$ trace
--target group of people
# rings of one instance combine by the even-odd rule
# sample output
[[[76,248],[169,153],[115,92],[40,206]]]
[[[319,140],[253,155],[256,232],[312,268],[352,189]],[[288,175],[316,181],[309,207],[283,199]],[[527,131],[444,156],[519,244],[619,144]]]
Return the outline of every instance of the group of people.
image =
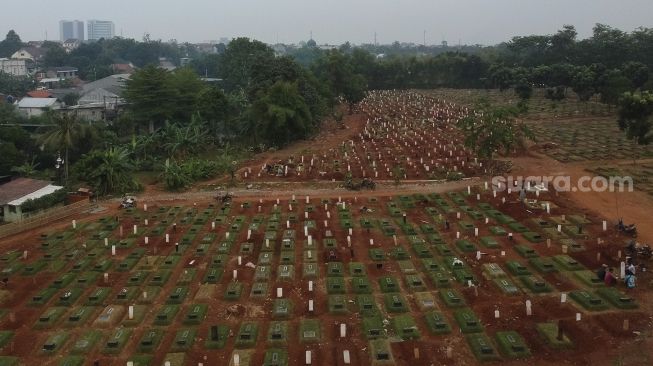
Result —
[[[603,264],[597,271],[597,277],[604,282],[606,286],[613,286],[617,284],[618,280],[618,276],[614,272],[614,268],[610,267],[606,264]],[[623,281],[627,288],[631,289],[635,288],[636,284],[636,274],[637,266],[631,261],[633,260],[628,259],[625,271],[625,275]]]

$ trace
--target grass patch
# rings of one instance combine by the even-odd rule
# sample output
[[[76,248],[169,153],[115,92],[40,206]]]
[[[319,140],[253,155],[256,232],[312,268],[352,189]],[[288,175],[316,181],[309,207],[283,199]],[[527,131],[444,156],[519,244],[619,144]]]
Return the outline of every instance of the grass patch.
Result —
[[[255,346],[257,341],[258,335],[258,323],[254,322],[243,322],[240,327],[237,336],[235,344],[237,348],[249,348]]]
[[[137,351],[143,353],[153,353],[158,347],[160,342],[163,337],[164,333],[163,329],[153,328],[145,331],[138,342]]]
[[[431,333],[436,335],[447,334],[451,333],[451,327],[445,317],[443,313],[435,311],[431,311],[424,314],[424,318],[428,328]]]
[[[574,347],[573,342],[564,334],[562,339],[558,339],[558,328],[557,324],[551,323],[540,323],[536,325],[537,331],[544,340],[548,346],[554,349],[569,349]]]
[[[483,326],[481,325],[480,320],[473,311],[469,308],[465,308],[454,311],[454,317],[460,328],[463,333],[478,333],[483,331]]]
[[[392,313],[407,312],[408,310],[408,305],[406,301],[403,296],[399,293],[387,293],[383,295],[384,299],[384,303],[387,311]]]
[[[530,351],[526,344],[524,340],[517,332],[513,331],[502,331],[495,334],[499,348],[501,352],[505,357],[513,359],[521,358],[525,358],[530,356]]]
[[[299,333],[299,337],[301,342],[318,342],[321,338],[320,324],[319,320],[315,319],[305,319],[300,321]]]
[[[585,309],[591,311],[599,311],[608,309],[609,307],[605,301],[599,297],[587,291],[573,291],[568,295]]]
[[[230,331],[229,327],[226,325],[214,325],[209,328],[208,335],[205,342],[205,348],[210,349],[220,349],[224,348],[228,339]]]
[[[400,337],[405,340],[410,339],[419,339],[421,336],[420,332],[414,319],[410,315],[406,314],[407,315],[400,315],[392,318],[392,323],[396,333]]]
[[[455,308],[462,307],[466,306],[466,301],[454,290],[452,289],[440,290],[440,297],[449,308]]]
[[[636,303],[635,299],[621,292],[615,288],[611,287],[607,287],[596,290],[596,293],[607,301],[612,305],[617,308],[622,309],[634,309],[638,308],[638,304]]]
[[[479,334],[469,334],[465,337],[476,359],[482,362],[500,360],[499,354],[493,345],[490,339],[487,335],[481,333]]]

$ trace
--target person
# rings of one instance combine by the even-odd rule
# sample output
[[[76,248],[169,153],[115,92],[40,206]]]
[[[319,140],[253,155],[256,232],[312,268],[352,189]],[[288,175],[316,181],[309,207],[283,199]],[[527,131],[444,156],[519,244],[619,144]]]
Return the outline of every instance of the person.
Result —
[[[633,263],[632,260],[629,260],[626,269],[626,274],[630,274],[635,275],[636,273],[636,267]]]
[[[614,269],[615,268],[610,268],[605,271],[604,280],[604,282],[606,286],[613,286],[616,282],[616,278],[613,273]]]
[[[608,270],[608,268],[607,264],[603,264],[597,271],[597,277],[602,281],[606,280],[605,279],[606,274],[606,270]]]
[[[445,220],[445,230],[449,230],[450,228],[450,224],[448,220]]]
[[[633,289],[635,288],[636,276],[633,274],[627,274],[625,277],[625,283],[628,289]]]

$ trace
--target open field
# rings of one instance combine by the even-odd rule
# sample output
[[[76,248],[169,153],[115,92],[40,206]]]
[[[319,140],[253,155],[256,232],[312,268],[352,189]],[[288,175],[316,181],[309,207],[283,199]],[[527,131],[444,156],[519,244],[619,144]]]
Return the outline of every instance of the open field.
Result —
[[[237,353],[242,364],[303,364],[307,350],[317,365],[344,364],[343,352],[348,351],[352,365],[392,364],[400,365],[459,364],[476,360],[528,357],[532,360],[567,360],[579,364],[598,364],[596,345],[631,338],[632,330],[645,331],[648,317],[640,310],[636,295],[621,288],[611,289],[593,281],[593,272],[599,261],[617,265],[621,239],[611,229],[603,233],[601,219],[556,203],[555,197],[543,194],[526,210],[518,201],[517,193],[494,195],[483,187],[445,194],[370,197],[357,199],[289,197],[234,202],[231,207],[197,206],[150,206],[109,216],[55,232],[46,232],[15,244],[2,255],[2,271],[10,276],[10,295],[2,302],[2,329],[8,331],[1,353],[27,364],[63,364],[65,355],[81,355],[87,360],[99,359],[102,364],[122,364],[129,360],[156,365],[172,359],[189,364],[227,364]],[[559,350],[538,326],[564,319],[569,350]],[[526,315],[526,300],[532,302],[532,315]],[[551,215],[542,210],[544,202],[550,202]],[[624,320],[629,319],[629,331],[622,330]],[[566,302],[559,301],[562,293],[569,295]],[[347,337],[339,336],[343,323]],[[597,245],[598,238],[612,245]],[[272,358],[281,363],[263,363]]]

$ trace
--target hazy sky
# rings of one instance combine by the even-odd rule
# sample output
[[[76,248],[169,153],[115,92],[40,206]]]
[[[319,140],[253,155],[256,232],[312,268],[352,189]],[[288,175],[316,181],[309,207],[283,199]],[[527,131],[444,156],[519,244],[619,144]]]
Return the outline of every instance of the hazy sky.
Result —
[[[564,24],[574,24],[582,37],[588,36],[594,23],[604,23],[628,31],[640,26],[653,27],[653,0],[400,0],[134,0],[0,0],[0,32],[3,37],[9,29],[15,29],[24,41],[45,39],[46,30],[48,39],[59,39],[58,21],[62,19],[97,19],[114,21],[117,35],[139,39],[148,32],[152,39],[198,42],[226,37],[248,36],[269,43],[281,42],[292,43],[308,39],[312,29],[314,38],[319,43],[339,44],[348,41],[355,43],[372,43],[376,31],[379,44],[395,41],[422,43],[424,29],[428,44],[440,43],[443,38],[455,45],[459,40],[467,44],[494,44],[518,35],[553,33]]]

